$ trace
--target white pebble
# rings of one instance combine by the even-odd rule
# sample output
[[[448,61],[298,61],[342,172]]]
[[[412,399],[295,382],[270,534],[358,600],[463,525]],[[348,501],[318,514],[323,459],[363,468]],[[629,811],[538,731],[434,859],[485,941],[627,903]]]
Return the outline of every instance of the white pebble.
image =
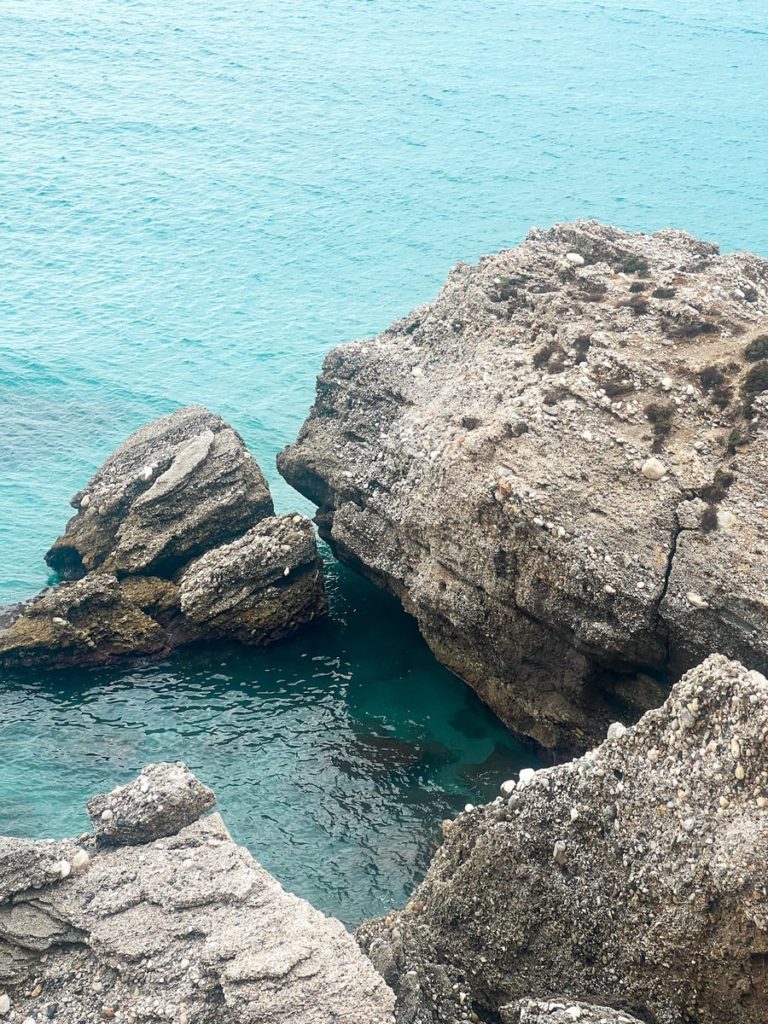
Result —
[[[61,860],[54,863],[51,870],[58,878],[63,879],[67,878],[71,872],[71,865],[69,861],[65,860]]]
[[[565,254],[565,259],[570,263],[575,266],[582,266],[586,263],[584,257],[579,254],[575,252],[569,252]]]
[[[567,859],[566,848],[566,844],[564,840],[559,840],[555,842],[553,850],[553,858],[555,862],[561,865],[565,864]]]
[[[614,722],[609,725],[607,732],[607,740],[613,740],[621,738],[627,731],[626,727],[621,722]]]
[[[79,506],[82,509],[86,509],[90,504],[91,499],[90,495],[86,494],[80,499]]]
[[[153,467],[150,465],[145,465],[140,472],[140,478],[144,481],[148,481],[152,478],[153,474]]]
[[[113,810],[106,808],[101,814],[101,820],[106,822],[112,820],[114,816]]]
[[[89,867],[90,863],[90,857],[86,850],[79,849],[73,857],[71,863],[72,871],[76,873],[81,873]]]
[[[710,607],[709,602],[702,596],[695,592],[690,591],[685,595],[690,604],[694,607],[701,610],[706,609]]]
[[[4,1015],[8,1013],[11,1007],[11,1003],[10,998],[6,993],[0,994],[0,1014]]]
[[[464,811],[468,813],[474,810],[475,808],[473,804],[469,803],[464,806]]]
[[[736,520],[736,518],[733,513],[728,510],[721,510],[717,512],[717,519],[718,527],[726,530],[733,526]]]
[[[528,785],[535,780],[536,773],[533,768],[524,768],[519,773],[519,778],[518,785],[521,787]]]
[[[642,475],[648,479],[655,481],[662,479],[667,474],[667,470],[663,463],[658,459],[651,457],[644,462],[641,469]]]
[[[516,787],[516,782],[513,780],[507,780],[501,784],[500,790],[502,794],[506,796],[510,796]]]

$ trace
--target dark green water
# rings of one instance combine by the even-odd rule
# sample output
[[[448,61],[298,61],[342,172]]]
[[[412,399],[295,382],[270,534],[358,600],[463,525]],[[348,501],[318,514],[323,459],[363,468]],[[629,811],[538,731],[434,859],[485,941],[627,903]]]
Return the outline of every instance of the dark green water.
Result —
[[[294,640],[262,652],[229,646],[201,649],[167,661],[123,669],[40,674],[0,680],[0,834],[64,837],[88,828],[84,804],[89,795],[129,779],[145,762],[183,759],[217,792],[220,810],[234,835],[287,887],[350,925],[404,903],[438,843],[440,822],[466,804],[495,797],[500,782],[531,761],[466,686],[436,665],[412,621],[394,600],[333,562],[328,566],[332,619]]]

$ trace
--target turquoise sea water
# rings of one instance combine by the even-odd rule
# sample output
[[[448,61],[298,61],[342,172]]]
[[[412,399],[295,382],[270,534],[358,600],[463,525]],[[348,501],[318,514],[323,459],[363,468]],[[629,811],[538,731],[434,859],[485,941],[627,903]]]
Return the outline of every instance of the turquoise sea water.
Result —
[[[67,499],[132,428],[181,404],[201,401],[240,429],[269,476],[279,509],[306,508],[273,471],[275,453],[294,436],[312,398],[315,374],[329,345],[373,332],[434,294],[453,262],[518,242],[530,225],[592,216],[636,230],[676,225],[730,248],[768,252],[768,9],[764,1],[624,0],[282,0],[163,0],[3,0],[0,17],[0,603],[28,596],[47,581],[41,555],[67,519]],[[114,784],[151,757],[185,757],[216,787],[232,830],[288,885],[350,921],[399,901],[422,867],[440,816],[488,792],[486,759],[519,759],[494,720],[432,662],[409,622],[386,599],[331,567],[335,618],[325,629],[270,654],[204,652],[157,667],[0,683],[0,832],[64,834],[82,826],[81,799],[95,787]]]

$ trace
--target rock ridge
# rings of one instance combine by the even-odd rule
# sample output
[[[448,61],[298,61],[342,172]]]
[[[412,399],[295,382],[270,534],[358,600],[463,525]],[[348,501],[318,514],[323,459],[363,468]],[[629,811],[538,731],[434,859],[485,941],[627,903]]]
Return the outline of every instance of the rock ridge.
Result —
[[[632,728],[613,722],[602,745],[570,763],[541,770],[526,769],[501,786],[502,795],[489,805],[469,809],[444,825],[445,840],[405,910],[360,927],[359,940],[398,996],[397,1024],[444,1024],[501,1018],[501,1022],[623,1020],[622,1014],[661,1024],[763,1024],[768,991],[768,679],[721,656],[715,654],[676,683],[663,707],[649,712]],[[536,1002],[557,1004],[547,1011]]]

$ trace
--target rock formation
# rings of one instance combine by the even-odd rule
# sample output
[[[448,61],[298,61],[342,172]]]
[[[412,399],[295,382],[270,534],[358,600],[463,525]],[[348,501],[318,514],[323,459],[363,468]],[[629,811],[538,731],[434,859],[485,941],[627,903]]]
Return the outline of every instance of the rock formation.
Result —
[[[71,503],[79,510],[45,558],[66,581],[3,616],[0,626],[0,666],[12,667],[41,665],[54,667],[106,663],[119,657],[165,653],[181,644],[221,638],[262,645],[288,635],[325,612],[325,601],[320,560],[310,522],[299,515],[276,517],[267,483],[239,435],[220,418],[199,407],[190,407],[152,422],[129,437]]]
[[[278,458],[282,476],[319,506],[317,523],[339,557],[400,597],[440,661],[468,682],[511,728],[562,754],[587,748],[614,717],[636,716],[662,700],[671,680],[715,649],[761,670],[768,666],[768,595],[764,560],[768,546],[768,262],[748,254],[719,255],[717,247],[671,229],[644,236],[581,222],[531,232],[521,246],[454,269],[436,301],[417,310],[374,339],[337,347],[324,361],[315,404],[296,442]]]
[[[363,926],[358,934],[366,951],[398,995],[397,1024],[456,1024],[463,1020],[541,1021],[600,1020],[597,1016],[553,1015],[520,1000],[562,1001],[563,992],[573,1001],[610,1007],[658,1024],[765,1024],[768,983],[768,679],[720,656],[712,656],[676,684],[665,704],[628,729],[615,723],[603,745],[571,763],[535,772],[529,768],[501,787],[503,795],[490,805],[469,810],[444,826],[446,839],[405,911]]]
[[[108,1020],[184,1024],[391,1024],[394,997],[341,924],[285,891],[229,835],[218,814],[197,820],[212,803],[212,794],[182,766],[152,764],[127,786],[92,800],[89,805],[96,835],[63,842],[0,838],[0,1020],[54,1021],[63,1024]]]

